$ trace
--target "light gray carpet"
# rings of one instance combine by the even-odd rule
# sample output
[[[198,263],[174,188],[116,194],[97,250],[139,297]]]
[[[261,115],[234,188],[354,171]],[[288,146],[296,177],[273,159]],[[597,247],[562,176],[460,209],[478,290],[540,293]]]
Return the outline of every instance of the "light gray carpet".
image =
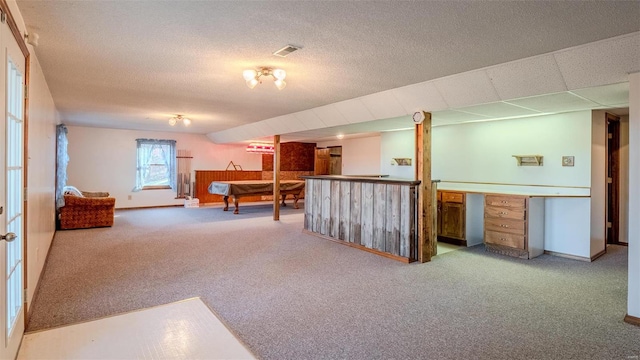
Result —
[[[200,296],[260,359],[625,359],[640,355],[640,328],[622,322],[626,312],[627,248],[613,245],[599,261],[587,263],[545,255],[530,261],[486,253],[482,246],[445,253],[427,264],[405,264],[302,233],[303,209],[284,208],[279,223],[271,220],[270,205],[242,207],[240,216],[215,208],[171,208],[118,211],[114,227],[57,232],[27,330],[32,331]]]

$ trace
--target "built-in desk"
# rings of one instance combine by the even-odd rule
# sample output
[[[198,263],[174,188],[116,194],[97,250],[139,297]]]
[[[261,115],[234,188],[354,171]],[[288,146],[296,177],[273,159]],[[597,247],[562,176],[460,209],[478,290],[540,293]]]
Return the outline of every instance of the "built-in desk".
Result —
[[[416,213],[417,195],[420,181],[373,177],[327,176],[302,176],[305,180],[305,212],[304,231],[347,245],[406,262],[417,261],[418,241],[416,233],[417,223]]]

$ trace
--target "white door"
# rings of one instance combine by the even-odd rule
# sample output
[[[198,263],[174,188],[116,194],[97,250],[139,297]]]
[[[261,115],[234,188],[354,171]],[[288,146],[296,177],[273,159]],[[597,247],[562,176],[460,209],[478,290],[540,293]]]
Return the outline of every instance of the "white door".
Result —
[[[0,219],[0,234],[5,240],[0,242],[0,307],[0,321],[0,359],[15,359],[24,331],[24,322],[25,310],[23,294],[23,283],[24,267],[23,256],[24,230],[23,218],[24,200],[23,196],[24,182],[23,176],[24,162],[23,150],[24,132],[24,103],[25,59],[7,24],[3,22],[0,26],[0,47],[3,69],[0,73],[0,110],[4,114],[0,128],[0,138],[2,142],[0,148],[0,205],[3,209]]]

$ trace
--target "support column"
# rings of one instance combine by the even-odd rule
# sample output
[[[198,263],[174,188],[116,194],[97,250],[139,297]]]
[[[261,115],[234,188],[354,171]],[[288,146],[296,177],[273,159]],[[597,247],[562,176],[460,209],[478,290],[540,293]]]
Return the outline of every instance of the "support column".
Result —
[[[273,183],[273,220],[278,222],[280,213],[280,135],[274,135],[274,150],[273,173]]]
[[[625,321],[640,326],[640,187],[636,186],[640,183],[640,71],[629,75],[630,84],[629,89],[629,186],[629,199],[628,222],[629,226],[628,241],[628,307]]]
[[[423,112],[424,116],[424,121],[416,126],[416,179],[421,181],[418,197],[418,260],[422,263],[430,261],[432,256],[436,254],[437,245],[433,236],[435,232],[433,228],[434,223],[433,216],[434,218],[431,173],[431,113]]]

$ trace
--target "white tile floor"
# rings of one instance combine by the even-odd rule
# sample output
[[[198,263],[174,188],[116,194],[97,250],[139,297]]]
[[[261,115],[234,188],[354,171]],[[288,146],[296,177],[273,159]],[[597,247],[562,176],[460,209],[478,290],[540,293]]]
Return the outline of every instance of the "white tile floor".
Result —
[[[92,321],[60,327],[54,329],[25,334],[17,360],[33,359],[256,359],[245,347],[198,297],[178,302]]]
[[[448,252],[457,250],[463,248],[462,246],[441,242],[437,242],[437,254],[440,255]]]

